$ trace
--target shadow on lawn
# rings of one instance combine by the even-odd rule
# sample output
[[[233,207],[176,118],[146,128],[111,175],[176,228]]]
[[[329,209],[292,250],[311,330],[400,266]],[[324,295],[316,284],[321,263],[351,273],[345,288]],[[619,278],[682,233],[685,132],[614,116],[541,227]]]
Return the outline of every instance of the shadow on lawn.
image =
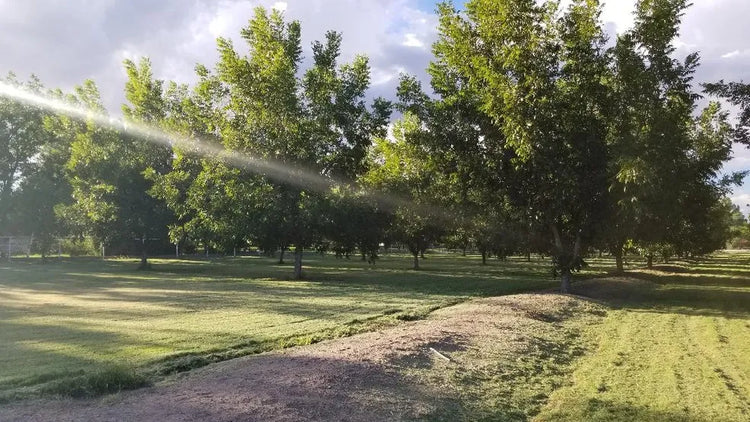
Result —
[[[328,289],[338,290],[342,287],[394,293],[398,292],[419,294],[464,296],[505,294],[510,291],[538,289],[555,284],[546,268],[520,269],[515,262],[494,262],[490,265],[482,266],[474,259],[465,258],[460,265],[453,262],[457,257],[430,257],[421,271],[408,270],[408,259],[404,257],[387,257],[373,267],[358,261],[314,256],[306,260],[305,277],[300,286],[315,284],[322,288],[317,293],[325,294]],[[47,280],[52,279],[51,291],[55,290],[59,281],[64,279],[66,293],[89,293],[92,287],[117,286],[121,287],[128,283],[135,285],[145,282],[154,286],[168,286],[175,289],[202,289],[201,283],[211,284],[228,283],[253,283],[259,281],[291,281],[291,265],[277,266],[274,260],[265,258],[227,258],[214,261],[176,260],[156,260],[151,271],[136,271],[134,261],[104,261],[86,258],[68,262],[41,264],[22,262],[13,264],[6,273],[25,287],[43,291]]]
[[[337,260],[332,257],[311,256],[306,262],[307,281],[286,280],[291,273],[290,266],[279,266],[267,258],[228,258],[215,261],[189,260],[154,260],[152,271],[137,271],[135,260],[105,260],[90,258],[52,260],[43,264],[37,259],[16,259],[10,264],[0,264],[0,344],[0,349],[7,358],[0,361],[10,371],[0,381],[0,392],[13,390],[21,381],[32,385],[46,382],[46,377],[65,376],[74,371],[95,369],[116,354],[118,348],[132,348],[135,353],[141,350],[192,351],[189,339],[230,339],[216,346],[226,349],[236,343],[249,350],[244,344],[253,340],[264,344],[262,349],[283,347],[277,344],[339,336],[348,331],[357,332],[380,323],[417,318],[439,307],[473,296],[506,294],[543,288],[555,283],[538,270],[518,268],[523,264],[496,262],[481,267],[478,259],[436,256],[428,258],[425,271],[409,271],[408,257],[388,256],[373,267],[355,260]],[[258,339],[233,331],[221,332],[223,324],[242,319],[235,314],[245,312],[264,318],[288,331],[284,338],[277,338],[260,323]],[[203,326],[191,315],[199,315],[217,319],[215,325]],[[185,320],[183,327],[163,322]],[[214,353],[210,349],[196,351],[198,355]],[[150,326],[145,323],[150,320],[162,323]],[[310,320],[321,321],[318,325],[307,324]],[[98,360],[89,361],[81,356],[91,356]],[[225,311],[228,317],[226,321],[220,318]],[[333,332],[331,326],[343,332]]]
[[[643,269],[629,271],[622,275],[580,282],[574,288],[574,293],[604,301],[613,306],[642,311],[686,314],[691,315],[718,316],[744,319],[750,317],[750,272],[732,271],[721,272],[722,265],[732,268],[745,264],[747,256],[741,255],[734,259],[720,258],[706,258],[692,264],[680,265],[658,266],[651,270]],[[702,266],[711,266],[709,271]]]
[[[714,420],[692,415],[687,411],[681,412],[671,412],[623,403],[616,403],[610,400],[593,398],[588,400],[586,407],[587,412],[586,417],[586,421],[648,421],[671,422],[709,422]]]

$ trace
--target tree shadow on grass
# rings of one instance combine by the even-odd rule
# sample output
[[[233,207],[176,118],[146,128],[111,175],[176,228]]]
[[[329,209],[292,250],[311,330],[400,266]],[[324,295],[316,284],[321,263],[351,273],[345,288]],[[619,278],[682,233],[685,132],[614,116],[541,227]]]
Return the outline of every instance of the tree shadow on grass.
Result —
[[[658,422],[711,422],[715,419],[702,417],[690,414],[689,409],[685,408],[682,412],[674,412],[666,411],[624,403],[616,403],[610,400],[595,398],[590,398],[585,403],[585,415],[583,420],[594,422],[596,421],[609,422],[651,421]]]
[[[31,325],[13,321],[1,320],[0,327],[6,340],[0,346],[0,354],[3,358],[0,365],[4,369],[0,383],[0,400],[15,390],[23,391],[25,387],[30,387],[63,378],[80,375],[92,370],[101,369],[103,362],[93,358],[84,356],[81,352],[86,349],[101,349],[103,344],[110,348],[115,348],[124,343],[123,337],[110,332],[93,331],[57,325]],[[22,332],[24,336],[35,341],[7,341],[9,336],[16,339],[12,332]]]
[[[750,279],[729,275],[716,275],[708,276],[696,272],[682,273],[639,270],[627,272],[623,275],[599,279],[587,280],[576,284],[573,289],[574,293],[600,300],[615,307],[652,312],[674,313],[690,315],[715,316],[744,319],[750,318]]]

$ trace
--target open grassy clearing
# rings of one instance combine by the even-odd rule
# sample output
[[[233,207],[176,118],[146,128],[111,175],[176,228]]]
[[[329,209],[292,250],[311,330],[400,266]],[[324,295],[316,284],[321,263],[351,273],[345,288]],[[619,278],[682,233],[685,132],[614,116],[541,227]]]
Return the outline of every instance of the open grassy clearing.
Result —
[[[446,420],[631,421],[750,421],[750,253],[723,253],[707,259],[659,265],[652,271],[633,267],[623,276],[606,276],[612,262],[595,259],[587,275],[599,276],[575,284],[576,293],[594,298],[594,303],[557,296],[495,298],[437,311],[432,310],[473,297],[498,295],[553,286],[547,261],[514,259],[481,267],[478,257],[433,254],[420,272],[409,271],[410,257],[387,257],[372,268],[360,261],[318,257],[309,260],[308,281],[286,281],[290,269],[263,258],[244,258],[209,261],[156,261],[154,272],[136,272],[132,261],[77,260],[43,265],[27,261],[3,267],[0,344],[3,394],[7,397],[39,392],[52,385],[74,382],[107,383],[109,374],[95,374],[117,362],[136,369],[149,380],[161,379],[159,375],[199,366],[216,360],[392,326],[432,313],[427,320],[390,339],[387,329],[353,342],[332,343],[310,351],[329,349],[333,374],[340,357],[355,378],[362,370],[357,362],[382,354],[382,377],[398,376],[379,387],[381,396],[366,394],[373,411],[389,410],[388,400],[397,400],[407,419]],[[308,366],[294,367],[297,359],[267,357],[293,373]],[[383,397],[409,397],[411,385],[424,408],[413,410],[405,399]],[[118,404],[124,412],[133,411],[145,397],[138,396]],[[435,347],[452,359],[448,364],[429,352],[426,346]],[[345,397],[352,384],[331,385]],[[56,412],[68,405],[52,403],[47,411]],[[203,385],[200,376],[190,382]],[[325,393],[309,390],[311,396]]]
[[[430,420],[434,421],[523,420],[541,406],[551,391],[564,382],[574,359],[588,349],[580,334],[583,327],[603,318],[602,306],[577,298],[546,293],[533,293],[476,299],[435,311],[424,319],[326,342],[235,359],[185,373],[152,387],[98,399],[80,400],[41,400],[0,405],[0,419],[6,421],[40,422],[56,420],[218,421],[347,421],[354,422]],[[487,379],[501,380],[491,389],[484,389]],[[434,353],[431,348],[450,357],[448,361]]]
[[[558,300],[548,310],[530,315],[517,305],[512,305],[519,317],[531,317],[498,338],[489,337],[449,354],[456,364],[406,366],[403,371],[440,388],[452,390],[461,405],[460,419],[470,421],[681,421],[685,422],[750,421],[750,253],[719,253],[709,258],[658,265],[652,270],[633,268],[623,276],[607,276],[585,280],[574,285],[575,293],[595,299],[586,306],[577,300],[568,305]]]
[[[313,256],[306,258],[307,281],[288,281],[290,265],[276,265],[272,259],[250,257],[214,260],[154,260],[154,271],[135,271],[136,261],[84,259],[54,261],[43,265],[35,259],[0,264],[0,397],[22,396],[43,391],[64,392],[73,386],[75,394],[88,394],[80,389],[88,376],[118,365],[112,376],[117,379],[119,368],[135,368],[149,379],[236,356],[350,334],[421,317],[432,310],[476,296],[498,295],[553,286],[547,260],[492,262],[486,266],[479,265],[479,257],[433,254],[423,264],[423,271],[409,271],[410,257],[386,256],[373,267],[359,261]],[[603,270],[609,263],[602,262],[602,267],[592,267],[592,274]]]
[[[586,281],[576,286],[578,292],[603,300],[613,308],[603,323],[589,330],[589,337],[598,344],[596,351],[580,361],[569,385],[556,391],[536,421],[625,421],[640,420],[697,422],[720,421],[750,421],[750,253],[726,253],[699,262],[660,266],[654,271],[643,270],[629,272],[628,277]]]

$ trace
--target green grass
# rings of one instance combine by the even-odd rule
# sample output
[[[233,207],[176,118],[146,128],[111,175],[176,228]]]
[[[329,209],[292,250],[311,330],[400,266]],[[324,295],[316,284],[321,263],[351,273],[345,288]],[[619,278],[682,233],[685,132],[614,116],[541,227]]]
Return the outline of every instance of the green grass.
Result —
[[[344,260],[314,255],[306,257],[306,281],[287,280],[292,271],[289,265],[275,265],[274,260],[252,257],[212,260],[153,260],[153,271],[136,271],[136,260],[67,259],[42,264],[37,258],[0,264],[0,398],[22,397],[43,392],[65,393],[65,385],[96,382],[96,377],[114,365],[135,370],[151,379],[241,355],[314,342],[420,318],[431,311],[475,296],[496,295],[554,286],[556,282],[549,277],[549,263],[537,259],[529,264],[519,259],[479,266],[479,258],[436,254],[423,261],[423,271],[409,271],[410,257],[388,256],[372,267],[355,259]]]
[[[355,259],[351,261],[313,255],[306,257],[306,281],[290,281],[291,268],[264,258],[201,260],[154,260],[152,271],[138,272],[136,260],[65,259],[42,264],[37,258],[0,264],[0,401],[43,394],[89,396],[143,386],[164,376],[233,357],[343,336],[426,317],[431,311],[478,296],[492,296],[553,287],[548,261],[513,259],[481,266],[479,258],[435,253],[422,263],[423,271],[410,271],[411,257],[389,255],[372,267]],[[645,420],[698,422],[750,420],[750,253],[722,253],[710,258],[659,265],[652,271],[639,269],[636,261],[625,276],[605,277],[613,262],[595,258],[575,292],[593,298],[595,302],[528,318],[513,333],[522,340],[511,352],[502,343],[488,344],[462,357],[474,367],[439,371],[416,369],[412,374],[453,388],[462,407],[453,415],[470,420],[609,421]]]
[[[451,354],[452,363],[427,364],[406,366],[401,371],[439,389],[453,391],[459,406],[447,401],[437,416],[430,416],[427,420],[442,421],[490,421],[521,422],[538,413],[546,403],[549,396],[569,379],[574,362],[586,353],[590,353],[595,344],[583,334],[589,325],[600,323],[606,313],[605,307],[591,302],[557,296],[534,295],[514,298],[506,314],[501,313],[495,317],[496,327],[503,327],[507,331],[481,335]]]
[[[607,280],[581,283],[577,291],[605,301],[613,309],[601,325],[590,328],[588,334],[598,345],[595,351],[579,362],[569,385],[556,391],[543,411],[534,419],[540,421],[631,421],[635,420],[700,422],[717,421],[750,421],[750,253],[726,253],[704,260],[659,266],[662,271],[635,271],[630,273],[630,280]]]

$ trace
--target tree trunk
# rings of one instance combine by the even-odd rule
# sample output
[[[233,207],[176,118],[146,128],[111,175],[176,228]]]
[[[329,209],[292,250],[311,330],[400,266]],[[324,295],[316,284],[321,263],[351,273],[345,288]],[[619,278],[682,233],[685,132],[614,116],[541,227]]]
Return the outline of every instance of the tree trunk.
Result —
[[[467,247],[465,244],[462,249],[462,256],[466,256]]]
[[[481,256],[482,254],[482,265],[486,265],[486,261],[487,255],[486,251],[482,251]]]
[[[285,249],[283,246],[280,251],[280,254],[278,262],[279,265],[284,264],[284,259]]]
[[[624,273],[624,266],[623,257],[624,253],[623,248],[623,243],[618,243],[613,247],[611,251],[615,258],[616,264],[616,273]]]
[[[531,253],[532,252],[528,251],[526,253],[526,262],[531,262]]]
[[[615,252],[616,268],[617,273],[623,273],[624,271],[623,256],[622,249],[619,249],[621,250]]]
[[[143,270],[148,269],[149,263],[148,265],[148,260],[146,243],[147,239],[145,234],[142,239],[142,252],[141,261],[139,267],[139,269]]]
[[[648,269],[652,269],[653,267],[653,255],[648,255],[647,258],[647,267]]]
[[[302,266],[303,248],[299,246],[296,246],[295,249],[294,275],[294,278],[298,280],[302,279],[303,275],[302,274]]]
[[[566,269],[561,271],[561,293],[566,294],[570,292],[571,280],[571,271]]]
[[[419,270],[419,253],[418,251],[413,253],[414,260],[413,261],[413,269],[415,270]]]

